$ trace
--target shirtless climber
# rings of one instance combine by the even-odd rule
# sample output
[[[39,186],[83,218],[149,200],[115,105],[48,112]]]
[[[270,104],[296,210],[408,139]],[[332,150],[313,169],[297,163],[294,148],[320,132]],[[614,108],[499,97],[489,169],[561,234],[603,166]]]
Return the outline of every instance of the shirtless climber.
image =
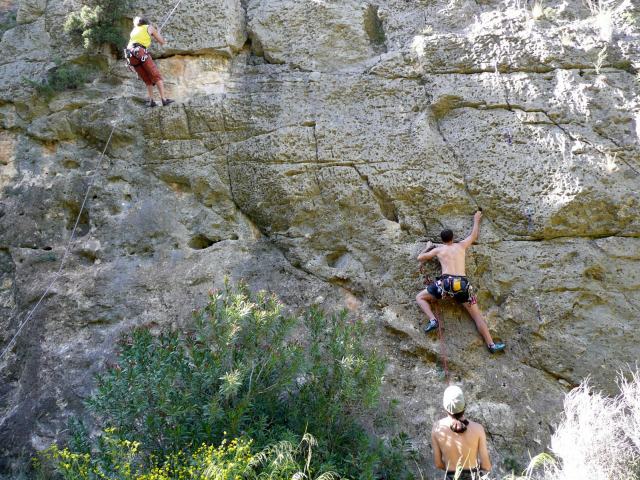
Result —
[[[491,464],[488,452],[485,431],[481,424],[464,419],[465,401],[462,390],[457,386],[449,386],[445,391],[443,397],[443,406],[448,415],[434,424],[431,435],[434,460],[436,468],[446,471],[446,480],[480,480],[482,471],[487,472],[491,470]]]
[[[139,77],[146,84],[148,95],[148,99],[145,104],[148,107],[154,107],[157,105],[153,99],[153,86],[156,86],[160,94],[162,105],[165,106],[175,101],[165,97],[164,86],[162,78],[158,69],[148,51],[153,37],[163,46],[166,42],[154,26],[150,25],[147,19],[138,16],[133,19],[134,27],[130,34],[130,39],[125,52],[128,63],[134,68]]]
[[[474,225],[471,234],[463,240],[457,243],[453,243],[453,232],[447,228],[441,232],[443,244],[434,246],[430,241],[418,256],[418,262],[423,263],[437,256],[442,269],[442,275],[417,295],[416,300],[418,304],[430,320],[424,330],[427,334],[438,327],[438,322],[430,307],[430,303],[438,301],[445,295],[452,297],[456,302],[463,305],[473,319],[480,334],[486,343],[490,352],[495,353],[505,349],[504,343],[494,343],[482,314],[476,302],[476,298],[472,293],[472,287],[465,275],[465,255],[466,251],[478,237],[480,222],[482,215],[482,211],[477,211],[474,216]]]

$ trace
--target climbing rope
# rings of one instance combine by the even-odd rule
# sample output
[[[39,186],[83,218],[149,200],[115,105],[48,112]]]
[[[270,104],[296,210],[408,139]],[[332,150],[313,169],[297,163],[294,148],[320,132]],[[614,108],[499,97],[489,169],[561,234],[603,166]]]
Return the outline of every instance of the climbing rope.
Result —
[[[441,360],[444,372],[447,385],[451,384],[450,383],[450,376],[448,366],[448,360],[446,350],[446,344],[444,334],[444,318],[437,303],[434,306],[434,314],[438,323],[437,331],[440,348],[440,352]]]
[[[171,11],[170,12],[165,18],[158,29],[158,32],[160,32],[169,20],[179,5],[182,1],[183,0],[178,0],[178,1]]]
[[[441,361],[447,385],[450,385],[450,376],[448,366],[448,359],[446,351],[446,344],[444,334],[444,319],[439,307],[439,303],[435,303],[433,312],[438,324],[437,331],[439,343]],[[419,271],[423,278],[423,283],[425,287],[433,282],[431,278],[424,268],[424,265],[420,265]]]
[[[61,275],[68,255],[75,242],[75,234],[94,182],[100,170],[105,153],[109,145],[116,127],[114,124],[103,150],[99,158],[94,172],[89,181],[89,183],[80,208],[72,230],[71,235],[64,252],[59,266],[51,281],[39,299],[35,306],[31,309],[26,317],[19,325],[18,329],[0,355],[0,363],[14,344],[23,329],[32,317],[46,296],[53,287]]]
[[[73,228],[71,235],[64,252],[58,269],[55,273],[51,281],[35,305],[29,312],[25,318],[19,324],[18,329],[0,355],[0,363],[10,350],[19,336],[22,330],[31,319],[46,296],[51,290],[61,275],[68,255],[75,242],[75,234],[95,179],[100,169],[106,151],[109,145],[116,127],[114,124],[104,148],[99,158],[95,171],[90,180]],[[178,0],[170,12],[165,17],[157,31],[160,32],[168,22],[179,6],[182,0]],[[17,306],[12,309],[10,315],[10,319],[17,308]],[[29,292],[31,293],[36,289],[33,289]],[[18,319],[21,316],[17,315]]]

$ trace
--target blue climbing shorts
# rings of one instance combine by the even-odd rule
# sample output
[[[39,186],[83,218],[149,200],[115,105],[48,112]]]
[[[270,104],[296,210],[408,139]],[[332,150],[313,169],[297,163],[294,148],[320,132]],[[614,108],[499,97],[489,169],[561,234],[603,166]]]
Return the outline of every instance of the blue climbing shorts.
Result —
[[[474,304],[475,302],[475,297],[472,293],[472,287],[466,276],[452,275],[443,275],[436,278],[436,280],[427,286],[428,293],[438,299],[442,299],[443,295],[447,295],[454,299],[459,304],[469,303]]]

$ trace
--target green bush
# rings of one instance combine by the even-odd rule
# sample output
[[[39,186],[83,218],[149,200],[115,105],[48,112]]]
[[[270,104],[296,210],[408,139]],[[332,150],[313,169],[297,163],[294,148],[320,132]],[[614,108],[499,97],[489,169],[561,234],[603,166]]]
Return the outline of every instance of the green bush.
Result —
[[[286,480],[294,479],[307,480],[339,480],[343,478],[333,472],[327,472],[314,477],[312,464],[313,450],[317,440],[306,433],[298,445],[283,441],[268,447],[257,453],[252,453],[252,442],[243,437],[229,441],[223,440],[219,447],[203,445],[190,455],[180,452],[168,455],[160,463],[152,459],[149,465],[145,465],[140,462],[139,443],[119,439],[113,435],[113,431],[106,431],[102,437],[101,445],[95,454],[74,452],[68,448],[61,449],[53,445],[42,453],[36,462],[39,477],[43,480],[56,477],[66,480],[92,480],[96,479],[133,480]]]
[[[38,82],[26,78],[27,83],[34,87],[38,94],[46,98],[52,98],[56,93],[68,90],[77,89],[81,87],[93,77],[94,70],[88,67],[71,63],[65,63],[55,62],[58,64],[48,71],[46,80]]]
[[[368,329],[360,322],[349,320],[345,313],[328,315],[313,307],[303,316],[292,316],[285,313],[276,298],[263,292],[254,296],[243,286],[232,288],[227,286],[223,292],[212,292],[207,307],[195,312],[192,327],[182,332],[165,331],[155,336],[147,329],[136,329],[121,342],[117,362],[97,378],[97,387],[87,404],[106,433],[101,437],[137,450],[132,458],[122,453],[113,454],[105,445],[88,447],[81,434],[74,434],[75,449],[70,444],[67,455],[91,455],[83,458],[92,465],[105,461],[120,465],[124,462],[146,471],[177,462],[169,459],[190,457],[203,446],[216,446],[229,439],[246,439],[253,452],[289,451],[292,460],[286,473],[255,478],[291,479],[290,470],[301,471],[300,465],[307,465],[307,479],[318,473],[337,471],[353,479],[411,479],[406,463],[410,453],[405,437],[387,443],[368,432],[363,421],[374,418],[384,364],[381,358],[362,344]],[[316,467],[311,467],[302,453],[292,454],[292,448],[309,431],[318,440],[313,449]],[[255,475],[262,475],[268,468],[263,464]],[[64,461],[57,450],[56,464]]]
[[[94,0],[91,4],[82,6],[80,10],[69,14],[64,22],[64,31],[69,34],[87,50],[93,50],[104,44],[112,45],[118,52],[126,42],[120,25],[128,7],[128,0]]]

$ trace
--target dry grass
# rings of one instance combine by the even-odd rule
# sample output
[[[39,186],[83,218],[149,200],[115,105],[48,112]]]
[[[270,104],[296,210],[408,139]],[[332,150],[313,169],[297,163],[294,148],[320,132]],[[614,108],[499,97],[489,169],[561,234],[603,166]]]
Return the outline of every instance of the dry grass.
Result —
[[[541,480],[577,480],[581,479],[600,480],[632,480],[640,478],[640,371],[636,370],[625,377],[621,372],[619,376],[620,394],[616,397],[608,397],[593,389],[587,380],[579,387],[567,394],[564,404],[564,417],[552,438],[550,447],[553,457],[542,458],[536,457],[538,464],[528,469],[523,478]]]

